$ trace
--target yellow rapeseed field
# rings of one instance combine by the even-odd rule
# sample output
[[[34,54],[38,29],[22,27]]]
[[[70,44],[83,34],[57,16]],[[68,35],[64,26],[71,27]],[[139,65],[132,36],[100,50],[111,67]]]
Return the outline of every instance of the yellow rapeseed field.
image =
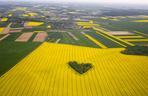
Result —
[[[148,16],[148,15],[139,15],[139,17],[144,18],[146,18],[147,20]]]
[[[29,13],[28,14],[28,15],[33,16],[37,16],[39,14],[31,12]]]
[[[51,25],[49,25],[46,27],[50,29],[51,27]]]
[[[8,21],[8,18],[2,18],[1,21],[4,22]]]
[[[16,7],[16,10],[25,11],[28,9],[25,7]]]
[[[0,27],[0,33],[3,32],[4,28],[5,27]]]
[[[44,32],[46,31],[44,31],[33,31],[37,33]]]
[[[0,92],[1,96],[147,96],[148,94],[147,80],[148,72],[147,73],[148,65],[148,56],[140,56],[126,55],[119,53],[125,48],[102,49],[83,47],[70,45],[54,44],[50,44],[45,42],[35,50],[29,55],[21,61],[14,67],[5,74],[0,77]],[[80,63],[90,63],[94,66],[89,71],[81,75],[75,71],[67,64],[70,61],[76,61]]]
[[[93,27],[93,30],[97,30],[95,31],[100,32],[104,34],[117,40],[122,42],[131,46],[133,46],[135,45],[131,43],[121,39],[108,33],[108,32],[103,29],[98,27],[97,29],[97,27]]]
[[[148,21],[148,20],[136,20],[133,22],[140,22],[147,23]]]
[[[100,42],[94,38],[87,34],[84,34],[84,36],[85,36],[93,42],[102,48],[108,48]]]
[[[108,20],[117,21],[121,21],[119,19],[115,18],[111,19]]]
[[[148,42],[148,39],[125,39],[126,41],[133,42]]]
[[[27,22],[26,26],[39,26],[45,23],[43,22]]]
[[[47,16],[42,16],[40,17],[45,18]]]
[[[10,17],[14,14],[11,13],[7,15],[9,16]]]
[[[107,20],[109,18],[107,17],[101,17],[101,19]]]
[[[84,28],[91,28],[97,26],[99,26],[99,24],[93,24],[95,23],[91,20],[87,22],[77,22],[75,23],[79,26],[82,26]]]

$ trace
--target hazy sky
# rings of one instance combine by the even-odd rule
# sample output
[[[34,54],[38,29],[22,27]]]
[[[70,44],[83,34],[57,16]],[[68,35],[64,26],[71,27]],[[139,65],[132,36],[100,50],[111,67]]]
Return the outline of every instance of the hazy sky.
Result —
[[[147,3],[148,5],[148,0],[52,0],[55,1],[59,1],[72,2],[103,2],[116,3],[143,3],[143,4]],[[51,1],[49,0],[38,0],[40,1]],[[37,1],[37,0],[36,0],[36,1]]]
[[[104,2],[117,3],[147,3],[148,5],[148,0],[63,0],[63,1],[76,2]],[[59,1],[60,1],[61,0],[59,0]]]
[[[97,3],[103,3],[101,2],[110,3],[119,3],[123,4],[121,3],[132,4],[148,4],[148,0],[7,0],[10,1],[41,1],[39,2],[47,1],[51,1],[64,2],[62,1],[67,2],[85,2],[90,3],[88,2]],[[0,0],[1,1],[8,1],[6,0]]]

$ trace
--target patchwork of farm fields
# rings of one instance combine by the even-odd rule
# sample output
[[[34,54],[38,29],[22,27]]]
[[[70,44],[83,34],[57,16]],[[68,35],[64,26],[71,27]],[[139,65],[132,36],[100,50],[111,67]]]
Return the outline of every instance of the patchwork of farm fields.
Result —
[[[74,22],[76,29],[70,28],[66,29],[62,28],[64,25],[62,21],[61,26],[59,22],[53,22],[56,24],[49,24],[49,22],[33,21],[29,21],[13,23],[9,21],[9,18],[2,21],[2,24],[0,21],[0,96],[148,96],[147,80],[148,56],[132,55],[126,55],[121,52],[125,49],[137,45],[148,46],[148,27],[146,27],[148,23],[142,19],[130,17],[121,17],[103,17],[93,20],[78,22]],[[79,64],[92,64],[92,68],[82,75],[77,72],[68,65],[69,62],[75,62],[75,61]],[[30,15],[35,15],[35,13],[31,13]]]
[[[64,32],[43,32],[45,31],[39,32],[17,32],[9,34],[9,36],[3,35],[5,34],[0,34],[0,40],[2,41],[6,41],[23,42],[41,42],[46,41],[56,43],[56,42],[59,43],[70,44],[83,46],[99,48],[101,48],[103,47],[97,44],[92,39],[88,38],[88,35],[95,39],[98,43],[100,43],[107,48],[118,48],[125,47],[129,45],[132,45],[137,42],[139,42],[143,43],[147,42],[147,34],[137,31],[128,32],[128,35],[126,31],[111,31],[103,29],[101,28],[103,27],[99,27],[97,28],[89,29],[89,31],[81,30],[68,30]],[[38,40],[33,40],[36,38],[38,38]],[[43,37],[42,34],[45,34]],[[133,43],[133,44],[130,44],[130,42]],[[86,35],[87,33],[87,37],[86,37],[85,33]],[[118,34],[117,36],[115,35]],[[84,32],[85,34],[83,34]],[[127,42],[128,40],[129,42]],[[6,38],[3,38],[4,37]]]
[[[103,27],[95,27],[95,28],[87,30],[71,30],[55,32],[19,32],[7,34],[0,34],[0,44],[1,44],[0,48],[4,49],[3,48],[3,47],[6,42],[5,50],[9,52],[10,50],[9,46],[6,45],[12,44],[13,49],[17,49],[17,45],[16,47],[15,44],[21,44],[22,42],[22,46],[28,46],[24,44],[26,43],[27,44],[32,44],[32,45],[32,47],[37,48],[33,45],[35,44],[39,44],[45,41],[47,42],[54,43],[69,44],[81,46],[99,48],[103,49],[114,48],[122,48],[130,46],[139,45],[148,45],[148,41],[147,34],[137,31],[130,32],[122,31],[110,31],[103,29],[101,28]],[[11,57],[6,55],[8,54],[2,53],[3,55],[0,56],[2,64],[2,66],[8,65],[7,67],[2,69],[4,71],[0,71],[0,73],[1,75],[8,71],[11,68],[18,62],[22,59],[20,59]],[[16,57],[19,57],[20,54],[16,54],[14,50],[14,53],[13,52],[11,53],[9,54],[13,56],[15,54]],[[21,47],[19,47],[23,49],[21,50],[26,50],[25,48]],[[10,62],[5,62],[5,60],[10,60]],[[22,55],[25,56],[26,56],[23,51]],[[31,47],[30,45],[28,45],[29,49]],[[32,50],[32,48],[30,49],[27,50]],[[16,61],[13,63],[11,62]],[[14,44],[14,48],[13,45],[13,43]],[[5,59],[2,58],[5,57]],[[18,50],[20,50],[19,48]]]
[[[148,26],[147,28],[148,24],[147,20],[143,20],[142,18],[136,18],[126,17],[124,18],[119,18],[119,20],[117,21],[113,21],[108,19],[104,19],[106,20],[99,18],[101,19],[94,19],[95,21],[103,27],[109,30],[116,31],[122,31],[120,30],[125,31],[135,31],[136,30],[146,34],[148,34]],[[134,21],[138,21],[139,22],[134,22]]]
[[[24,95],[31,96],[147,96],[147,67],[148,69],[147,63],[148,61],[147,56],[141,56],[125,55],[120,53],[124,48],[101,49],[95,48],[84,47],[69,45],[60,44],[56,44],[45,42],[36,49],[22,60],[18,64],[5,74],[0,77],[0,92],[1,96],[20,96]],[[68,64],[69,61],[76,61],[80,63],[90,63],[94,66],[89,71],[82,75],[81,75],[71,68]]]

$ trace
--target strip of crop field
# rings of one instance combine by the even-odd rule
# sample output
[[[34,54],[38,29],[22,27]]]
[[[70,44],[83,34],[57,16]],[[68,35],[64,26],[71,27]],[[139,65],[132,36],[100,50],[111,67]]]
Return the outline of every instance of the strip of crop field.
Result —
[[[27,32],[22,34],[14,41],[21,42],[26,42],[32,37],[33,33],[34,32]]]
[[[74,31],[71,32],[80,40],[77,41],[77,45],[91,47],[100,48],[100,46],[99,46],[92,41],[87,38],[82,34],[80,34],[82,33],[78,31],[74,32],[76,31],[72,32]]]
[[[148,20],[134,20],[136,21],[132,21],[135,22],[146,23],[148,22]]]
[[[126,41],[133,42],[144,42],[148,41],[148,39],[125,39]]]
[[[33,34],[28,41],[28,42],[32,42],[36,36],[37,34],[38,33],[33,33]]]
[[[72,32],[72,34],[74,34],[78,39],[79,37],[79,40],[75,40],[72,38],[71,37],[67,32],[63,32],[62,35],[63,33],[63,37],[60,41],[60,43],[69,44],[77,45],[81,46],[85,46],[90,47],[100,48],[100,46],[99,46],[95,43],[89,39],[87,38],[82,34],[78,32]]]
[[[0,19],[2,20],[0,21],[4,22],[8,21],[8,18],[5,17]]]
[[[48,35],[46,32],[41,32],[40,34],[39,32],[33,40],[35,42],[41,42],[45,41],[45,40]]]
[[[5,28],[4,27],[0,27],[0,33],[2,33],[3,32]]]
[[[131,42],[134,43],[136,45],[144,46],[148,46],[148,42]]]
[[[92,31],[88,32],[85,32],[100,42],[104,45],[108,47],[109,48],[115,48],[124,47],[114,42],[109,39],[104,37],[104,36],[101,35],[96,33],[96,31]]]
[[[94,30],[101,32],[106,35],[111,37],[124,43],[131,46],[133,46],[135,45],[131,43],[121,39],[117,37],[112,35],[101,29],[93,27]]]
[[[84,37],[85,36],[92,41],[98,45],[102,48],[107,48],[107,47],[92,37],[90,35],[83,33]]]
[[[148,36],[148,34],[143,33],[138,31],[134,31],[134,32],[144,36]]]
[[[62,33],[63,37],[61,41],[60,40],[61,43],[72,44],[77,44],[77,41],[72,38],[71,37],[67,32],[64,32]]]
[[[107,31],[109,34],[117,36],[133,36],[134,34],[134,33],[126,31]]]
[[[129,38],[145,38],[142,36],[117,36],[122,39]]]
[[[119,53],[125,49],[123,48],[101,49],[76,46],[71,45],[42,43],[42,45],[35,50],[29,55],[21,61],[14,67],[0,78],[0,93],[3,96],[147,96],[147,78],[148,72],[147,74],[148,61],[147,56],[142,56],[124,55]],[[81,75],[73,70],[68,64],[68,62],[73,60],[79,63],[91,63],[93,66],[93,68],[87,72]]]
[[[39,26],[44,24],[44,22],[27,22],[23,25],[26,26]]]
[[[107,36],[99,32],[95,32],[98,34],[114,42],[124,47],[125,47],[127,46],[123,44]]]

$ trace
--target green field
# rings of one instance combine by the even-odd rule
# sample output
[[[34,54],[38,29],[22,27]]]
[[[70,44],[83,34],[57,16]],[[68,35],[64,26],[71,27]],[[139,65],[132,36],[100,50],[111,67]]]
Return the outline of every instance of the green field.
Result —
[[[93,37],[97,39],[99,41],[106,46],[110,48],[115,48],[122,47],[122,46],[112,41],[107,38],[105,38],[102,36],[98,34],[94,31],[93,30],[90,32],[88,32],[86,33]]]
[[[119,19],[119,21],[105,20],[99,19],[95,19],[95,23],[96,22],[102,26],[103,27],[109,30],[114,31],[122,31],[120,30],[125,31],[136,31],[134,30],[142,32],[146,34],[148,34],[148,26],[147,28],[148,24],[148,23],[145,23],[133,22],[135,20],[141,20],[141,18],[125,18],[123,19]]]
[[[26,56],[41,44],[39,43],[34,43],[30,42],[24,43],[12,42],[2,41],[4,42],[0,42],[0,62],[1,60],[0,65],[0,76],[6,72],[11,68],[17,64],[20,60]]]

